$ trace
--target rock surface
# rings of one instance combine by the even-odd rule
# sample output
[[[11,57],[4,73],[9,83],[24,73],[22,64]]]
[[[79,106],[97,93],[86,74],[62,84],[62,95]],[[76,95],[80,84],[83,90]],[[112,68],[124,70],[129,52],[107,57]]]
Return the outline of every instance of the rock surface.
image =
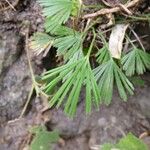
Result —
[[[23,32],[24,28],[24,23],[28,20],[31,24],[31,33],[36,30],[42,30],[42,27],[40,27],[42,20],[41,16],[39,14],[39,10],[40,8],[35,1],[29,2],[28,0],[24,0],[22,3],[18,3],[16,10],[18,11],[16,11],[8,10],[6,14],[6,12],[1,13],[0,18],[0,119],[0,123],[2,123],[9,120],[17,118],[20,114],[25,103],[27,99],[28,94],[31,88],[31,77],[27,59],[25,49],[25,37],[22,36],[21,32]],[[37,67],[36,70],[38,70]],[[28,5],[29,7],[26,6]]]

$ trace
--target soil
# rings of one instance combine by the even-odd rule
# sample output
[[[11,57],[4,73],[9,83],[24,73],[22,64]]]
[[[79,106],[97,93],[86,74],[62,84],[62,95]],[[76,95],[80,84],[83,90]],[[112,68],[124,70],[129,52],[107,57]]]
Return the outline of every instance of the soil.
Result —
[[[43,31],[43,18],[41,15],[41,9],[36,0],[20,0],[15,7],[16,11],[9,9],[5,12],[0,11],[0,150],[25,150],[31,139],[29,131],[30,127],[37,125],[46,125],[48,130],[52,130],[56,129],[59,130],[62,141],[58,144],[54,145],[54,150],[90,150],[93,146],[102,144],[108,142],[114,143],[121,137],[129,132],[131,132],[138,136],[142,133],[150,130],[150,91],[149,93],[150,85],[149,71],[141,77],[145,82],[144,86],[136,86],[135,95],[129,97],[128,102],[124,102],[120,100],[116,91],[114,91],[113,101],[111,105],[107,106],[101,106],[99,111],[95,110],[94,107],[91,115],[86,116],[84,110],[84,104],[85,94],[82,92],[76,116],[72,119],[67,117],[63,112],[63,109],[53,109],[49,110],[44,113],[40,113],[45,106],[45,103],[42,98],[36,98],[34,93],[32,96],[32,100],[28,108],[27,112],[23,118],[19,118],[31,88],[32,82],[25,49],[25,38],[23,34],[25,22],[30,22],[30,35],[37,31]],[[32,56],[32,64],[35,74],[40,74],[45,69],[53,68],[56,62],[54,58],[55,50],[52,50],[45,58]],[[139,35],[144,33],[150,34],[150,26],[145,26],[142,33],[140,30]],[[150,50],[149,39],[147,36],[147,40],[144,41],[148,51]],[[99,1],[92,1],[95,4]],[[91,1],[85,0],[89,3]]]

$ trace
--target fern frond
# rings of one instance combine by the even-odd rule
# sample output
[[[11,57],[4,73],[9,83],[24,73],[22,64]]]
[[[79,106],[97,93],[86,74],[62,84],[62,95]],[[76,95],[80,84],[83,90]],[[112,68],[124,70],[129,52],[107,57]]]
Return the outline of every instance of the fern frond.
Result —
[[[83,54],[82,51],[78,51],[72,56],[73,57],[69,59],[67,63],[67,64],[71,64],[78,61],[79,60],[83,58]],[[73,71],[74,70],[70,71],[66,76],[65,75],[62,81],[63,82],[66,80],[72,75]]]
[[[64,24],[69,18],[73,11],[73,15],[75,15],[75,11],[76,13],[78,8],[79,2],[76,0],[46,0],[38,0],[41,6],[43,6],[43,13],[46,18],[45,29],[46,27],[46,32],[52,32],[56,29],[57,29],[58,26]]]
[[[63,55],[65,60],[67,60],[73,57],[76,52],[82,53],[82,40],[83,42],[82,34],[67,27],[61,26],[59,26],[58,30],[55,30],[54,34],[56,35],[55,37],[51,37],[51,36],[45,33],[36,32],[38,33],[36,33],[31,37],[29,46],[32,50],[33,48],[34,53],[38,55],[44,51],[46,51],[46,52],[53,46],[57,48],[57,54],[58,56]]]
[[[83,54],[82,51],[77,51],[73,56],[73,57],[68,60],[67,64],[71,64],[75,62],[76,62],[82,58],[83,58]],[[68,78],[70,77],[73,72],[73,70],[71,71],[63,78],[63,82]]]
[[[72,74],[63,82],[61,86],[52,98],[49,103],[50,103],[50,107],[51,107],[56,104],[57,108],[61,105],[66,97],[68,97],[65,106],[65,112],[71,116],[72,116],[75,114],[78,101],[80,93],[82,87],[85,86],[86,90],[86,113],[89,113],[91,110],[91,106],[92,100],[91,101],[92,95],[95,101],[94,101],[97,107],[99,106],[100,100],[100,96],[97,84],[92,71],[89,60],[85,57],[71,64],[70,63],[58,68],[54,69],[47,73],[41,78],[44,80],[48,80],[55,76],[55,78],[49,82],[47,82],[44,89],[45,93],[49,94],[51,91],[64,77],[72,71]]]
[[[150,71],[150,54],[147,53],[137,48],[134,48],[134,49],[123,57],[121,62],[123,66],[123,70],[125,70],[127,76],[131,76],[135,74],[135,73],[139,74],[143,74],[146,70],[147,69],[149,69]]]
[[[101,49],[100,48],[96,55],[97,59],[97,62],[101,64],[102,64],[108,61],[109,59],[110,61],[110,57],[111,58],[109,53],[108,48],[105,44]]]
[[[122,99],[126,101],[127,100],[127,96],[126,91],[127,91],[131,94],[133,94],[134,87],[117,65],[112,59],[107,62],[96,68],[94,70],[95,77],[98,82],[99,87],[101,96],[104,101],[107,105],[110,104],[112,98],[113,88],[114,82],[115,82],[118,88],[119,94]]]
[[[54,38],[45,33],[38,32],[36,33],[30,38],[29,47],[29,48],[33,50],[36,55],[38,55],[43,52],[45,51],[46,52],[50,49],[54,41]]]
[[[67,60],[73,56],[77,51],[82,51],[82,43],[83,39],[82,38],[82,34],[77,32],[72,33],[71,31],[70,34],[67,35],[62,37],[57,38],[54,43],[54,47],[57,47],[57,55],[64,55],[65,60]]]
[[[66,26],[63,26],[61,25],[57,27],[57,30],[54,30],[53,34],[59,37],[68,36],[68,35],[72,35],[78,31],[76,31]]]

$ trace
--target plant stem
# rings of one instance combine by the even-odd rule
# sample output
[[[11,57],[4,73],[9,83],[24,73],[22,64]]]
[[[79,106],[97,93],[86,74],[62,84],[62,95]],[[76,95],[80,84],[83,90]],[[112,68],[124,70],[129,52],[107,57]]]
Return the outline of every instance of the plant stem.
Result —
[[[30,91],[26,102],[24,107],[23,108],[23,109],[20,116],[18,117],[21,118],[22,118],[26,111],[31,99],[32,93],[33,95],[34,87],[34,86],[33,83]]]
[[[96,33],[94,28],[92,28],[93,32],[93,37],[92,41],[90,45],[90,47],[88,51],[87,56],[89,58],[94,44],[94,42],[96,38]]]
[[[141,47],[143,50],[144,52],[145,50],[145,49],[138,35],[137,36],[137,32],[136,34],[135,31],[130,27],[129,27],[131,31],[139,43]]]
[[[146,21],[150,21],[150,16],[145,16],[141,17],[135,16],[126,16],[129,18],[136,20]]]
[[[108,48],[108,45],[106,40],[103,35],[101,31],[97,34],[99,34],[103,44]]]
[[[133,43],[128,36],[127,34],[126,37],[126,38],[130,43],[133,47],[135,50],[136,48],[136,47]]]

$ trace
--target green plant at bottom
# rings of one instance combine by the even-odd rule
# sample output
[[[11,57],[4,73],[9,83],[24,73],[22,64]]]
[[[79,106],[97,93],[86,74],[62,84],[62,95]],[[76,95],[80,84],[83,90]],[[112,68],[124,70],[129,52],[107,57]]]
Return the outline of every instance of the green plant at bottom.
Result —
[[[142,141],[143,140],[141,140],[132,134],[130,133],[124,137],[122,139],[121,138],[117,144],[107,144],[101,145],[103,146],[99,149],[102,150],[148,150],[147,144],[146,146]]]
[[[45,127],[37,126],[38,127],[33,127],[30,132],[33,134],[34,134],[33,140],[32,141],[30,145],[30,150],[52,150],[52,147],[51,147],[53,143],[57,143],[59,139],[59,135],[57,131],[50,131],[52,132],[47,131]]]

